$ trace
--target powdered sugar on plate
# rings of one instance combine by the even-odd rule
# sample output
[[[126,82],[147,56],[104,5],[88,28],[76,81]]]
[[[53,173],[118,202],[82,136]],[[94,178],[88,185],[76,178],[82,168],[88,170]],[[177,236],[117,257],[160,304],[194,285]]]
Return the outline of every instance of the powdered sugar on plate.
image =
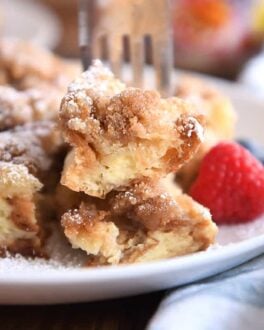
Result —
[[[60,230],[56,227],[52,235],[49,240],[47,247],[47,251],[52,256],[49,260],[37,258],[33,259],[20,256],[0,258],[0,277],[18,277],[21,272],[25,275],[31,275],[42,272],[49,273],[64,272],[68,270],[79,269],[83,268],[86,258],[86,254],[79,250],[72,249]],[[226,226],[220,226],[216,244],[208,250],[220,249],[227,245],[239,243],[240,242],[260,235],[264,235],[264,216],[263,216],[250,223]],[[206,253],[206,251],[200,253]]]
[[[0,258],[0,275],[11,277],[19,277],[19,273],[22,272],[25,276],[25,273],[29,275],[36,273],[42,272],[51,272],[64,271],[70,269],[75,269],[82,268],[85,262],[86,257],[85,253],[79,250],[72,249],[70,245],[65,238],[62,233],[60,228],[54,224],[51,228],[52,234],[48,241],[46,249],[49,256],[50,254],[50,259],[38,258],[26,258],[19,255],[13,256],[8,256],[4,258]]]
[[[264,214],[263,216],[255,220],[255,221],[243,224],[238,224],[221,226],[218,234],[217,241],[220,245],[221,246],[227,245],[233,243],[235,243],[248,239],[261,235],[264,235]]]

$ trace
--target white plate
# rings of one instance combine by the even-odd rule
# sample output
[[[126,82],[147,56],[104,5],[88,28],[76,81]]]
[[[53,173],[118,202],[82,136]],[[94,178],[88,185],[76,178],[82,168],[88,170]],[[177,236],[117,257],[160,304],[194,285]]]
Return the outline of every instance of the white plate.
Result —
[[[40,3],[34,0],[0,0],[0,34],[9,37],[15,37],[21,39],[30,40],[42,46],[54,49],[59,42],[61,31],[61,26],[59,21],[55,14],[47,7]]]
[[[0,259],[0,303],[11,304],[42,304],[90,301],[131,295],[169,288],[188,283],[221,272],[244,262],[264,252],[264,219],[260,219],[251,224],[220,229],[219,241],[222,245],[212,248],[205,252],[201,252],[187,256],[145,264],[139,264],[123,266],[112,266],[86,269],[71,265],[60,265],[56,262],[26,261],[22,258],[14,259]],[[237,85],[219,80],[208,78],[214,81],[232,100],[239,115],[237,135],[253,137],[264,143],[263,119],[264,115],[264,102]],[[71,258],[64,255],[66,261]]]

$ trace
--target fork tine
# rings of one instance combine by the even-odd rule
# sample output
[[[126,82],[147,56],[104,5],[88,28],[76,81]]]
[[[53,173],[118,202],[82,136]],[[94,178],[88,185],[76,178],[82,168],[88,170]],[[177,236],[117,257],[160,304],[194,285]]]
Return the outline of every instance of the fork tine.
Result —
[[[84,71],[87,70],[90,64],[91,60],[90,36],[89,33],[89,24],[88,5],[88,1],[86,0],[79,0],[78,5],[78,21],[79,29],[78,27],[79,37],[79,42],[80,52],[83,69]]]
[[[144,60],[144,39],[140,37],[136,37],[138,38],[130,38],[130,49],[131,61],[133,73],[133,84],[137,87],[142,87],[143,83]]]
[[[115,76],[121,79],[122,72],[121,71],[123,59],[123,40],[122,35],[108,35],[107,38],[107,51],[111,68]]]
[[[121,78],[122,68],[124,53],[123,41],[124,35],[129,38],[130,50],[130,61],[132,66],[134,85],[142,88],[144,78],[145,50],[144,39],[146,35],[150,36],[152,40],[152,45],[153,61],[156,73],[157,83],[157,87],[163,95],[170,95],[170,83],[172,68],[172,41],[170,0],[155,0],[119,1],[79,0],[79,36],[82,59],[84,68],[86,70],[91,60],[91,55],[100,58],[104,58],[103,50],[102,35],[106,40],[107,57],[110,63],[112,70],[117,77]],[[94,20],[94,26],[91,33],[91,23]],[[87,13],[88,2],[91,10]],[[91,52],[91,46],[93,43],[93,55]],[[93,10],[96,10],[96,14],[93,14]]]
[[[92,52],[93,58],[99,59],[103,59],[103,42],[104,36],[98,36],[94,38],[92,48],[93,51]]]
[[[170,96],[172,91],[171,90],[171,75],[173,67],[173,52],[172,39],[168,37],[168,39],[158,40],[153,39],[152,41],[153,59],[156,75],[157,88],[161,93],[162,95],[166,96]]]

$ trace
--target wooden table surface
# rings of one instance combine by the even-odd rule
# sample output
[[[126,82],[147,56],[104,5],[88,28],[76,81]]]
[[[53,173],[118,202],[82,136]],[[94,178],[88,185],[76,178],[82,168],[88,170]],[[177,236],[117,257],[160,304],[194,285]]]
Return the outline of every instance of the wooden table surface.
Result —
[[[40,329],[47,330],[128,330],[138,330],[145,329],[147,323],[155,311],[165,292],[155,293],[128,298],[105,301],[101,302],[65,305],[41,306],[0,306],[0,330],[36,330]]]

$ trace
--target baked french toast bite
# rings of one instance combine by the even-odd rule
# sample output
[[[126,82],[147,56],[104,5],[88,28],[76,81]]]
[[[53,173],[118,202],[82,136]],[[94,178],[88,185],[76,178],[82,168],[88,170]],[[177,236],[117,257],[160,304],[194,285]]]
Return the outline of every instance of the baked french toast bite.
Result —
[[[123,186],[127,186],[135,179],[139,180],[147,177],[156,178],[164,176],[168,173],[176,171],[195,154],[203,138],[203,116],[198,114],[187,102],[177,98],[162,99],[158,92],[127,87],[113,76],[113,74],[98,61],[95,61],[90,70],[84,73],[69,86],[68,92],[62,101],[60,112],[60,123],[66,141],[74,147],[67,157],[62,175],[61,183],[74,191],[84,192],[89,195],[103,198],[108,192]]]
[[[216,225],[212,222],[209,210],[197,203],[190,197],[184,194],[176,187],[172,186],[168,188],[166,183],[162,180],[158,183],[147,179],[133,183],[127,190],[109,193],[105,200],[82,195],[82,201],[79,207],[68,211],[62,217],[62,225],[66,236],[74,248],[80,248],[88,254],[88,264],[95,265],[142,262],[162,259],[186,254],[206,249],[214,241],[216,233]]]
[[[48,192],[50,181],[53,176],[51,172],[54,160],[62,147],[62,140],[53,123],[49,122],[35,122],[37,123],[19,126],[14,129],[0,133],[0,255],[5,255],[7,252],[33,256],[42,254],[42,238],[43,230],[39,223],[48,215],[49,210],[42,214],[44,197]],[[45,183],[49,181],[44,190],[40,191]]]
[[[176,96],[177,96],[194,104],[199,114],[200,112],[205,118],[205,133],[204,140],[194,157],[181,168],[177,174],[177,179],[184,190],[188,190],[197,175],[201,161],[207,152],[220,141],[234,138],[235,126],[237,117],[229,98],[224,95],[209,84],[198,78],[186,76],[183,76],[179,82],[176,91]]]

